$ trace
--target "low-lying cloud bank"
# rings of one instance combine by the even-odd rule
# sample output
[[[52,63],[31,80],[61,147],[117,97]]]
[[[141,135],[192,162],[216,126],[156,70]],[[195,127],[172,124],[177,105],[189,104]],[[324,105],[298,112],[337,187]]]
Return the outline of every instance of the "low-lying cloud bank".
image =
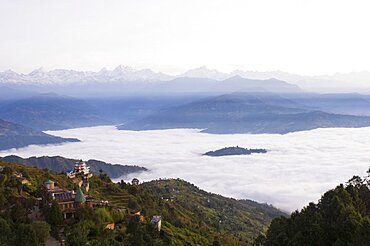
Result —
[[[350,129],[320,129],[283,135],[268,134],[254,135],[249,134],[221,135],[201,133],[197,130],[182,129],[151,131],[119,131],[113,126],[103,126],[46,132],[57,136],[81,139],[79,143],[67,143],[60,145],[30,146],[25,148],[0,152],[0,156],[15,154],[24,157],[48,155],[59,155],[70,158],[97,159],[112,163],[133,164],[147,167],[150,171],[139,174],[138,178],[143,181],[161,178],[179,178],[187,180],[208,191],[236,198],[246,198],[268,203],[285,210],[290,211],[301,208],[311,201],[317,201],[322,193],[340,183],[345,182],[354,175],[364,175],[370,163],[370,128]],[[270,151],[266,154],[254,154],[247,156],[232,156],[216,157],[202,156],[206,151],[219,149],[224,147],[237,145],[249,148],[265,148]],[[129,180],[136,175],[131,175],[123,179]]]

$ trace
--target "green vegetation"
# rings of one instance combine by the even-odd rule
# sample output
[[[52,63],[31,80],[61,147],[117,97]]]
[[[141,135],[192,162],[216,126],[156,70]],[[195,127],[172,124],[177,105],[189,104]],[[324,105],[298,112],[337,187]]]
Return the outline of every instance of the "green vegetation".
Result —
[[[58,174],[48,170],[0,161],[0,166],[4,167],[0,175],[0,245],[44,245],[45,240],[50,234],[55,238],[65,240],[66,245],[166,245],[250,245],[254,238],[260,234],[265,233],[270,222],[273,218],[285,214],[270,206],[249,201],[240,201],[205,192],[187,182],[180,180],[161,180],[135,185],[128,184],[122,181],[116,184],[112,183],[108,175],[102,172],[90,178],[90,188],[89,195],[99,200],[109,201],[109,206],[97,208],[85,207],[80,208],[75,212],[74,217],[67,220],[62,219],[60,208],[56,203],[52,203],[51,207],[41,208],[41,216],[33,216],[37,207],[37,197],[40,197],[40,187],[46,179],[54,180],[60,187],[75,189],[77,185],[63,174]],[[159,232],[151,222],[152,215],[160,215],[162,219],[162,226]],[[14,173],[21,173],[30,182],[24,185],[14,178]],[[114,228],[110,227],[114,222]]]
[[[0,157],[0,161],[16,163],[31,166],[37,167],[41,169],[46,168],[55,172],[64,172],[67,170],[73,170],[75,163],[80,160],[66,158],[59,156],[47,156],[37,157],[23,158],[13,155],[4,157]],[[97,174],[101,171],[108,175],[112,178],[117,178],[130,173],[138,172],[147,170],[146,168],[133,165],[128,165],[112,164],[97,160],[89,160],[85,163],[90,167],[91,172]]]
[[[271,219],[285,214],[278,210],[268,205],[256,203],[248,203],[224,197],[206,192],[187,182],[178,180],[160,180],[144,183],[139,188],[139,194],[137,198],[144,209],[145,213],[151,216],[159,213],[168,224],[164,223],[163,230],[169,234],[173,239],[192,242],[195,244],[206,245],[211,245],[215,237],[219,239],[223,245],[240,245],[247,244],[261,232],[266,231]],[[268,214],[269,208],[275,212]],[[192,234],[198,234],[197,238]],[[184,228],[184,230],[179,230],[179,228]],[[198,238],[197,242],[193,241]]]
[[[247,200],[237,200],[206,192],[187,182],[179,179],[159,180],[148,182],[138,185],[132,185],[124,182],[112,183],[108,175],[102,172],[90,178],[90,188],[89,195],[99,200],[109,201],[109,205],[97,208],[83,207],[77,209],[73,218],[64,221],[59,205],[54,201],[50,207],[42,207],[40,216],[34,216],[37,209],[37,197],[40,197],[40,187],[47,178],[56,181],[59,186],[75,190],[77,184],[62,174],[57,174],[51,171],[10,163],[0,162],[0,166],[4,167],[0,174],[0,245],[25,245],[36,246],[43,245],[50,234],[55,238],[65,240],[66,245],[216,245],[253,245],[264,245],[268,246],[283,245],[367,245],[370,240],[370,170],[367,178],[354,177],[345,185],[340,185],[324,194],[317,204],[311,203],[299,212],[295,211],[288,219],[282,212],[271,206]],[[153,215],[160,215],[163,223],[159,232],[151,222]],[[22,172],[22,180],[17,177]],[[28,182],[20,182],[26,178]]]
[[[370,169],[367,178],[363,179],[355,175],[345,186],[341,184],[335,188],[325,193],[317,204],[311,203],[300,211],[296,211],[292,213],[290,218],[281,217],[273,220],[266,236],[259,236],[255,243],[257,245],[275,246],[286,245],[290,246],[297,245],[345,245],[362,246],[369,245],[370,239]]]

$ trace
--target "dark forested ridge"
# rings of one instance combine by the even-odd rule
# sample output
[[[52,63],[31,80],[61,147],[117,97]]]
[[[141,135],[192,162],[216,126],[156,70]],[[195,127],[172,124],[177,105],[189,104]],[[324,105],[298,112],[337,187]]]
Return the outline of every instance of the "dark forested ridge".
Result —
[[[235,147],[227,147],[217,150],[213,151],[209,151],[204,154],[204,155],[211,156],[219,156],[238,155],[249,155],[255,153],[267,153],[267,150],[265,149],[252,149],[244,148],[237,146]]]
[[[63,221],[61,210],[57,204],[53,203],[50,208],[46,207],[39,212],[36,208],[44,180],[54,180],[58,186],[70,189],[76,189],[76,182],[62,174],[58,174],[48,170],[0,161],[0,245],[21,245],[34,246],[43,245],[49,234],[56,238],[64,239],[67,245],[149,245],[250,245],[254,238],[261,233],[265,233],[269,224],[274,218],[285,214],[271,206],[245,200],[240,201],[206,192],[187,182],[180,180],[158,180],[136,185],[126,182],[112,183],[107,175],[103,173],[93,176],[89,179],[90,189],[84,193],[96,199],[110,202],[105,207],[81,207],[76,210],[75,216]],[[156,230],[152,221],[154,215],[161,216],[161,231]],[[35,217],[38,212],[42,214]]]
[[[37,157],[23,158],[13,155],[12,156],[0,157],[1,161],[11,162],[37,167],[42,169],[45,168],[57,172],[63,172],[67,170],[73,170],[75,163],[79,160],[66,158],[59,156],[55,156],[51,157],[47,156]],[[112,164],[97,160],[88,160],[87,163],[90,168],[91,172],[98,174],[100,170],[107,174],[112,179],[121,177],[121,176],[136,172],[144,171],[148,170],[146,168],[134,165],[128,165]]]
[[[21,125],[6,121],[0,119],[0,150],[4,150],[14,148],[18,148],[33,144],[54,144],[66,142],[76,142],[80,140],[71,138],[63,138],[50,135]]]
[[[367,178],[363,179],[355,175],[346,185],[340,185],[335,188],[325,193],[317,204],[311,203],[300,211],[296,211],[291,214],[290,218],[282,217],[273,220],[268,230],[266,237],[261,236],[256,240],[255,244],[269,246],[292,245],[342,245],[365,246],[369,245],[370,240],[370,169]]]

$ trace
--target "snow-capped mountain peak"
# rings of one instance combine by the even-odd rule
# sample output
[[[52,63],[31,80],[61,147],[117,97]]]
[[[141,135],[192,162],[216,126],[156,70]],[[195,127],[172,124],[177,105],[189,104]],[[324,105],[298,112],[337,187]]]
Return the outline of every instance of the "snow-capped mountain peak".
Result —
[[[229,76],[228,74],[220,72],[217,70],[213,69],[209,69],[209,68],[205,66],[202,66],[197,68],[189,70],[178,77],[200,78],[209,78],[218,80],[222,80],[228,78]]]
[[[119,82],[124,81],[128,82],[133,81],[142,81],[144,82],[168,80],[174,77],[159,73],[157,73],[149,69],[137,70],[131,67],[120,65],[115,68],[116,69],[110,70],[103,68],[99,72],[85,71],[79,71],[63,69],[58,69],[47,71],[45,69],[41,68],[34,70],[28,74],[20,74],[10,70],[0,72],[0,82],[5,83],[37,83],[41,84],[60,83],[93,82]]]

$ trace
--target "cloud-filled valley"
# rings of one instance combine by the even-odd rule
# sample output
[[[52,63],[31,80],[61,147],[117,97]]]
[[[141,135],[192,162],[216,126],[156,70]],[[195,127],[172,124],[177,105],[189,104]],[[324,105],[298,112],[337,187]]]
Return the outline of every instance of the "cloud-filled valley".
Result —
[[[191,182],[205,190],[236,198],[245,198],[270,203],[279,208],[289,211],[301,208],[310,201],[317,201],[322,193],[340,183],[345,182],[354,175],[364,175],[370,163],[369,149],[370,139],[370,128],[341,128],[321,129],[292,133],[284,135],[274,134],[238,134],[222,135],[202,133],[195,129],[182,129],[147,131],[126,131],[118,130],[113,126],[102,126],[46,132],[60,137],[79,138],[81,142],[39,146],[34,145],[19,149],[14,149],[0,152],[1,156],[15,154],[24,157],[50,155],[59,155],[70,158],[97,159],[112,163],[133,164],[147,167],[150,171],[138,174],[138,178],[143,181],[161,178],[180,178]],[[250,148],[264,148],[269,151],[265,154],[257,154],[237,156],[209,157],[201,155],[208,151],[235,145]],[[122,179],[129,180],[135,176],[134,174]]]

